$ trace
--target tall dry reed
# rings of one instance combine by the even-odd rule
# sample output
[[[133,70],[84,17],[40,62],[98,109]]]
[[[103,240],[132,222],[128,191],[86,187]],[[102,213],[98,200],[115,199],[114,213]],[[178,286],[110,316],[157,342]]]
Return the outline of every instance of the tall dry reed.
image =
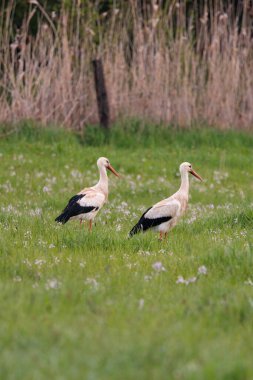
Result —
[[[134,2],[130,2],[128,7],[124,11],[115,9],[109,14],[102,15],[106,21],[96,20],[81,15],[81,8],[77,0],[74,15],[63,10],[57,20],[57,29],[53,19],[54,15],[49,15],[36,0],[32,0],[29,13],[24,18],[22,29],[15,31],[12,24],[12,7],[8,8],[1,20],[0,46],[0,122],[15,122],[24,119],[33,119],[45,124],[52,123],[77,130],[82,129],[86,123],[98,123],[98,116],[91,61],[97,57],[102,58],[109,96],[112,118],[127,117],[143,118],[158,122],[171,123],[186,127],[196,122],[202,122],[224,128],[235,127],[243,129],[253,129],[253,57],[252,16],[246,0],[240,29],[237,17],[229,8],[224,11],[215,6],[210,14],[205,9],[199,19],[186,15],[184,4],[173,2],[164,14],[156,3],[149,10],[149,14],[144,21],[139,15]],[[29,26],[32,18],[40,16],[38,33],[33,37],[29,32]]]

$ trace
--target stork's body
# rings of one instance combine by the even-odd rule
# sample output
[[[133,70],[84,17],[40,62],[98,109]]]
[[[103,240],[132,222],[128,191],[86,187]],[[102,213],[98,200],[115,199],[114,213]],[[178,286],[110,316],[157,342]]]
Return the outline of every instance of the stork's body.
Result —
[[[197,173],[192,170],[191,164],[185,162],[180,165],[181,181],[181,185],[178,191],[170,197],[163,200],[157,203],[151,207],[143,214],[138,222],[133,228],[130,232],[130,237],[137,233],[141,231],[145,231],[151,229],[160,233],[160,237],[161,239],[165,233],[165,237],[168,231],[176,225],[179,219],[185,212],[187,208],[188,203],[189,191],[189,173],[201,180],[201,177]]]
[[[113,168],[110,164],[107,158],[102,157],[98,159],[97,164],[100,174],[99,182],[94,186],[89,188],[85,188],[78,193],[70,199],[62,214],[58,216],[55,220],[60,223],[64,224],[70,220],[77,219],[82,223],[82,221],[87,220],[90,222],[90,231],[91,229],[93,220],[108,198],[108,185],[107,168],[111,171],[117,176],[119,176],[117,172]]]

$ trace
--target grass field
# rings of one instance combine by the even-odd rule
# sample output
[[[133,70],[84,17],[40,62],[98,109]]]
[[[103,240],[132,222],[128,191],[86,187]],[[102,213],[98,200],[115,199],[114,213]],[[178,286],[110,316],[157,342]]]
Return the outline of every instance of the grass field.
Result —
[[[50,130],[40,131],[29,127],[0,142],[0,185],[1,193],[0,216],[0,319],[0,343],[1,349],[0,378],[5,380],[76,379],[158,379],[199,380],[208,379],[245,380],[253,378],[253,335],[252,331],[253,309],[253,179],[253,136],[237,132],[220,132],[205,129],[181,132],[173,130],[151,131],[132,130],[125,135],[116,129],[111,137],[97,136],[90,129],[86,136],[89,143],[66,132]],[[127,240],[127,234],[145,208],[173,193],[179,186],[178,166],[183,161],[189,161],[205,181],[201,183],[192,178],[189,210],[184,218],[170,234],[166,242],[160,243],[154,233],[147,233]],[[83,187],[96,183],[98,176],[96,161],[102,155],[108,156],[112,164],[123,176],[120,180],[109,174],[110,186],[109,202],[99,214],[92,234],[74,222],[62,226],[55,224],[54,219],[62,209],[68,199]]]

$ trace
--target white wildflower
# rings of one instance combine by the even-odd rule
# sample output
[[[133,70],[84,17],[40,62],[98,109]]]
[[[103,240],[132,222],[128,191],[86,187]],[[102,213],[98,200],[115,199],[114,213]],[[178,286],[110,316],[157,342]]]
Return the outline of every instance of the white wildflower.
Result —
[[[177,284],[181,284],[190,285],[188,284],[196,282],[197,278],[198,277],[192,277],[188,279],[184,279],[183,276],[178,276],[178,278],[176,282]]]
[[[182,283],[186,283],[186,279],[185,281],[184,278],[182,276],[178,276],[178,278],[176,282],[177,284]]]
[[[153,269],[158,272],[165,271],[167,270],[165,269],[161,262],[155,262],[152,266]]]
[[[195,277],[192,277],[187,280],[189,285],[190,282],[191,283],[192,283],[196,282],[197,278],[198,277],[193,276]]]
[[[28,259],[24,259],[23,262],[23,263],[29,267],[31,267],[32,266],[29,260]]]
[[[119,223],[116,227],[116,230],[117,232],[121,230],[121,228],[122,228],[120,224]]]
[[[43,188],[43,192],[47,193],[51,192],[51,187],[47,186],[44,186]]]
[[[85,284],[87,285],[91,285],[91,287],[94,287],[92,288],[97,289],[99,286],[99,284],[95,278],[88,278],[85,280]]]
[[[199,267],[198,270],[198,274],[203,275],[201,274],[206,275],[207,273],[207,268],[203,265]]]
[[[53,278],[52,279],[48,279],[46,283],[45,287],[47,290],[52,289],[57,289],[59,288],[61,284],[57,279]]]
[[[13,279],[14,282],[21,282],[22,280],[23,279],[19,276],[15,276]]]
[[[145,303],[144,299],[140,299],[139,302],[138,307],[140,310],[144,307],[144,303]]]
[[[41,266],[46,263],[46,261],[42,259],[35,259],[34,264],[40,267]]]
[[[42,209],[41,208],[37,208],[33,210],[30,210],[30,216],[41,216],[42,212]]]

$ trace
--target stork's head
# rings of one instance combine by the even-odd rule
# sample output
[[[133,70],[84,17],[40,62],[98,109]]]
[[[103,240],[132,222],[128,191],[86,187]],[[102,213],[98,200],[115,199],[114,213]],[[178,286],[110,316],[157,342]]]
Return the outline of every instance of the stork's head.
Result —
[[[111,165],[109,161],[110,160],[104,157],[100,157],[97,161],[97,165],[99,169],[104,168],[105,168],[111,171],[115,176],[119,177],[119,175],[116,171]]]
[[[179,170],[180,168],[180,173],[182,174],[186,172],[190,173],[191,174],[197,178],[201,181],[202,181],[202,180],[201,176],[196,173],[193,169],[191,164],[188,162],[184,162],[180,165]]]

